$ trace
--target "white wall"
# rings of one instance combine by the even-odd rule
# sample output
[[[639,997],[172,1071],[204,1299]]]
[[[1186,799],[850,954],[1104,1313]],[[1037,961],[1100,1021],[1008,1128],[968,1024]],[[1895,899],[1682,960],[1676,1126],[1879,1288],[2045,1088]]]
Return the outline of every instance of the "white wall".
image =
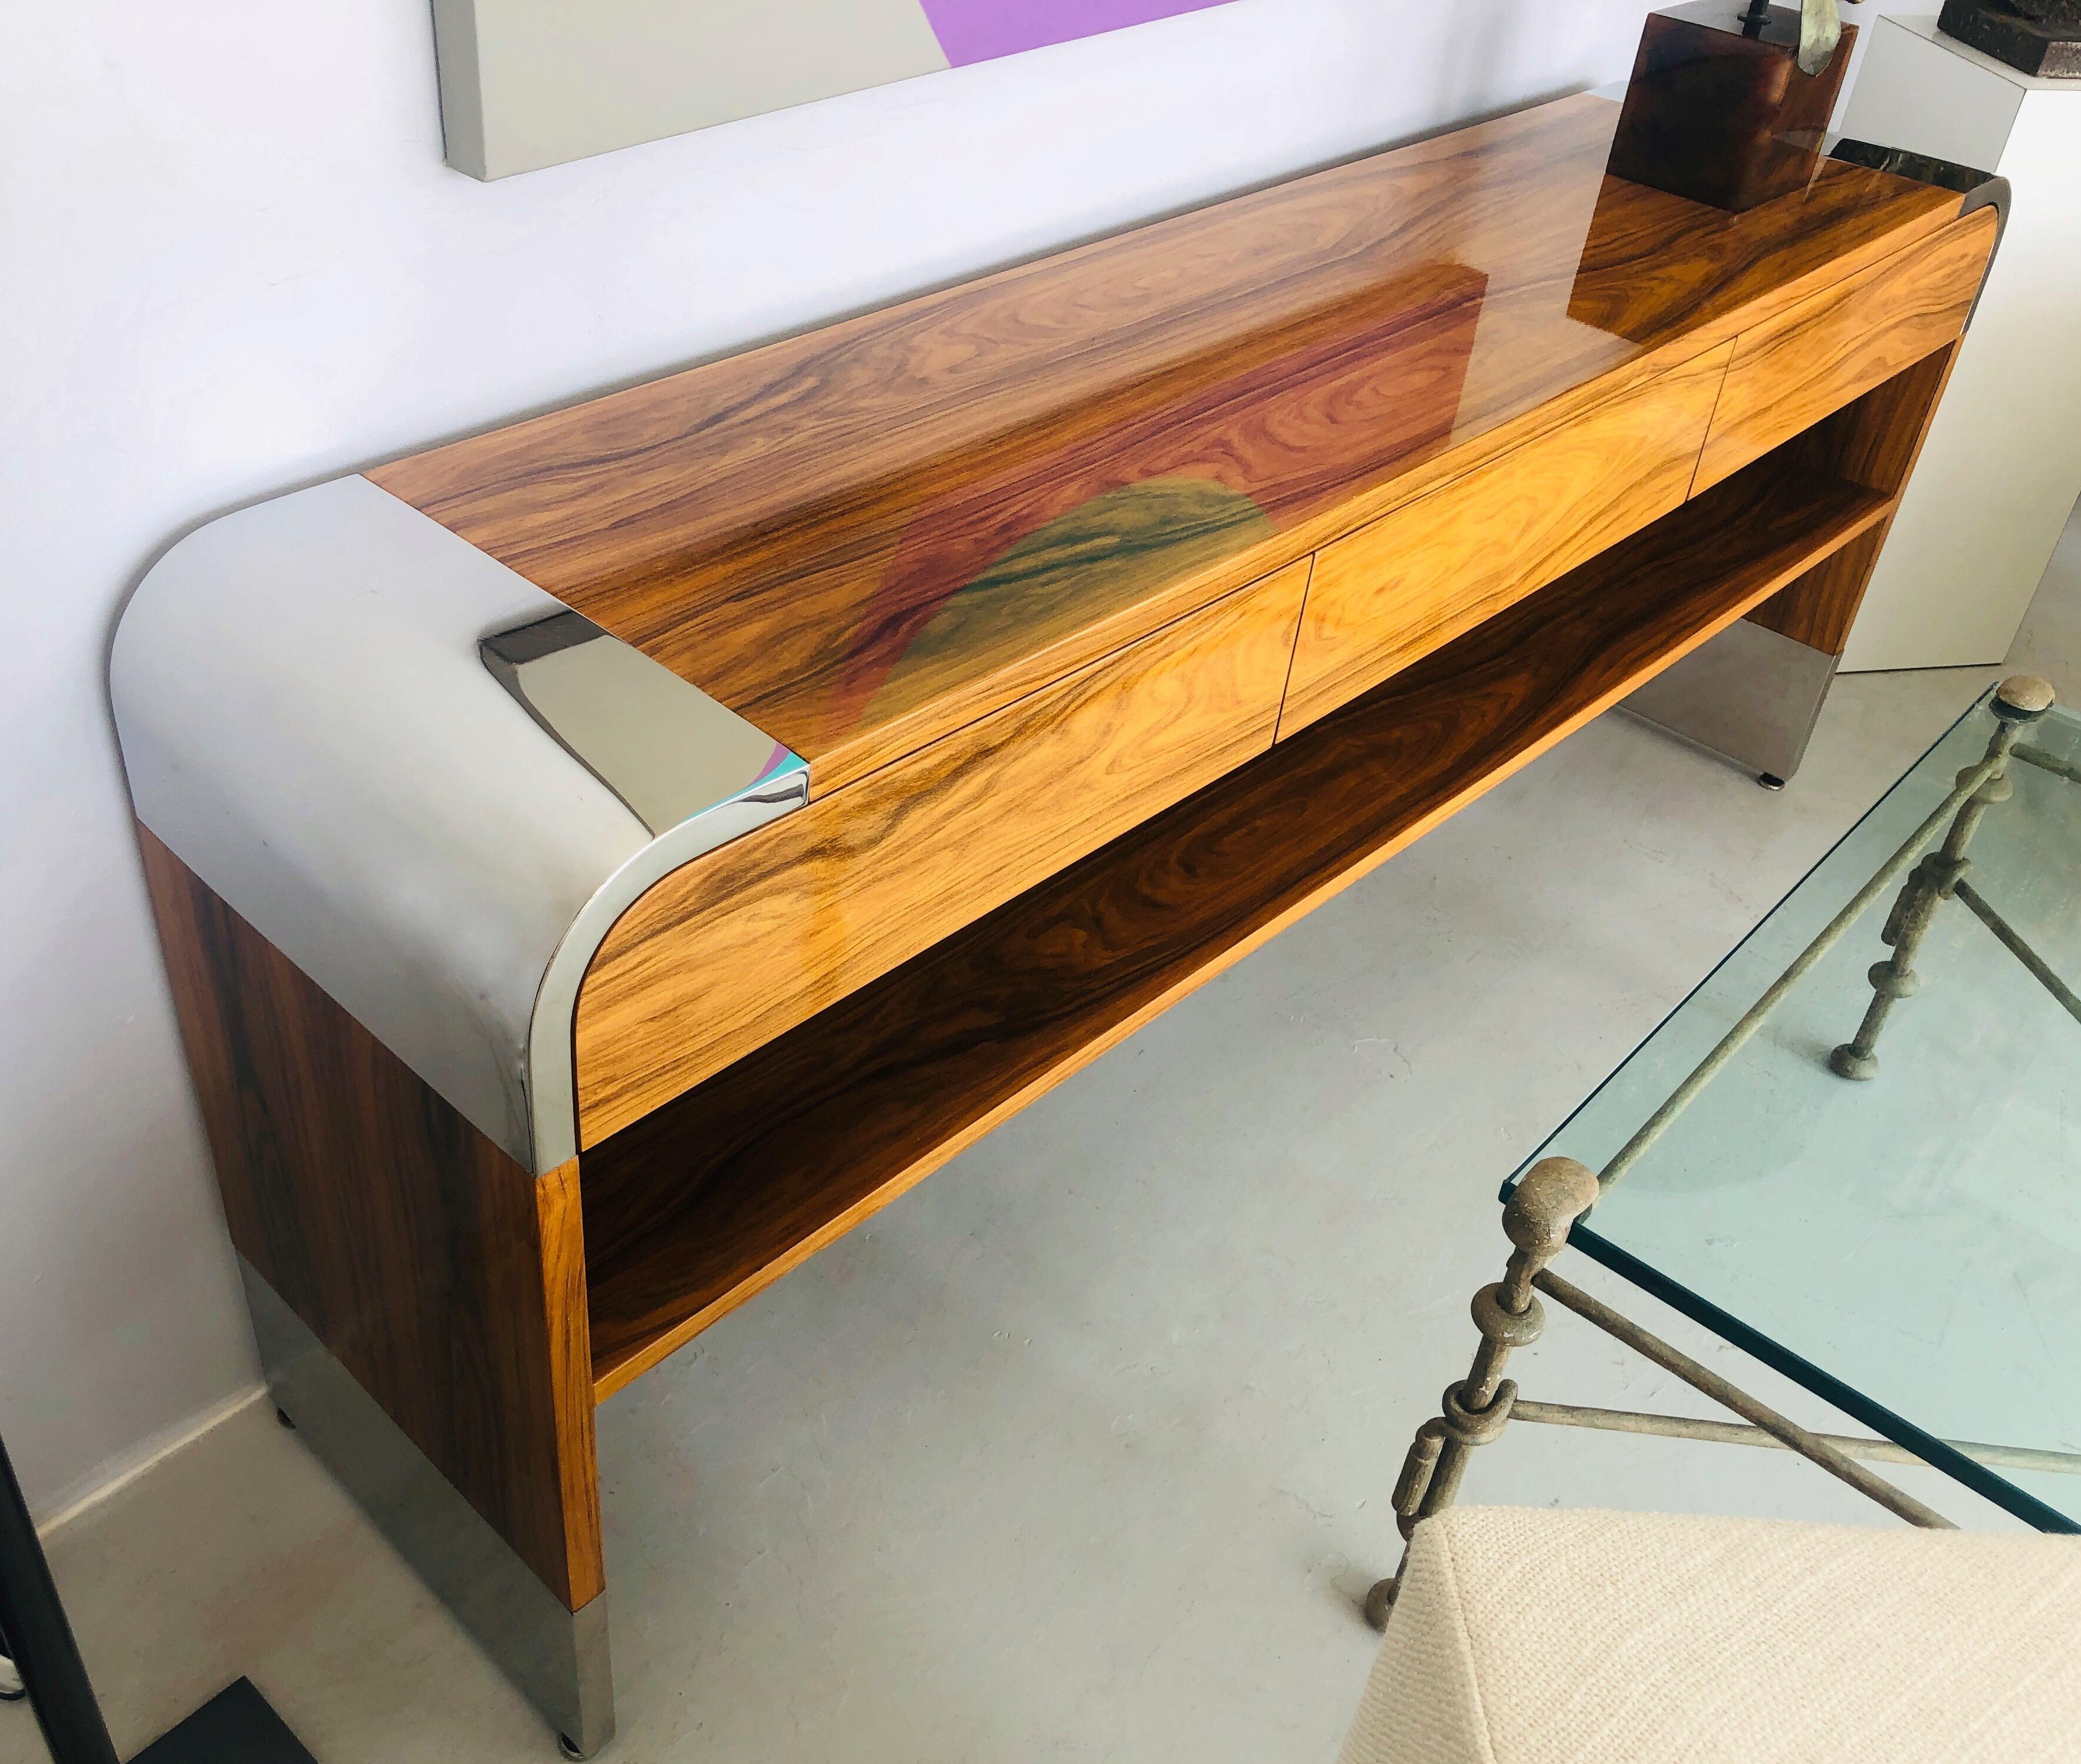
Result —
[[[1860,32],[1845,77],[1844,99],[1855,82],[1870,43],[1872,33],[1884,15],[1896,14],[1911,15],[1932,15],[1941,10],[1942,0],[1841,0],[1841,15],[1846,23],[1856,25]],[[1796,0],[1773,0],[1774,4],[1794,4]],[[1839,103],[1836,112],[1839,120],[1843,111]]]
[[[182,531],[233,506],[1323,159],[1625,73],[1645,8],[1639,0],[1258,0],[485,186],[442,166],[427,0],[102,0],[86,6],[23,0],[0,23],[0,1425],[32,1500],[46,1513],[244,1388],[257,1376],[140,884],[103,681],[111,621],[141,572]]]

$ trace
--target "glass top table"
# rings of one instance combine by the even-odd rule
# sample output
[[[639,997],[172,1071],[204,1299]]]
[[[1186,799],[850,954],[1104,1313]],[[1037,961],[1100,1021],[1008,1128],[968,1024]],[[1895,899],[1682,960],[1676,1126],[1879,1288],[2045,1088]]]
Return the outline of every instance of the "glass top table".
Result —
[[[1836,1052],[1859,1031],[1890,951],[1881,938],[1916,855],[1943,850],[1957,776],[1983,760],[1999,724],[1984,698],[1940,740],[1534,1155],[1579,1159],[1606,1183],[1568,1242],[2040,1530],[2081,1531],[2081,1025],[2070,985],[2081,978],[2081,718],[2056,708],[2020,729],[2006,800],[1986,804],[1965,846],[1965,886],[1935,900],[1911,964],[1919,984],[1893,1004],[1866,1060]],[[1795,978],[1724,1064],[1686,1083],[1835,919],[1848,916],[1839,938]],[[1890,859],[1913,844],[1894,878],[1873,888]]]

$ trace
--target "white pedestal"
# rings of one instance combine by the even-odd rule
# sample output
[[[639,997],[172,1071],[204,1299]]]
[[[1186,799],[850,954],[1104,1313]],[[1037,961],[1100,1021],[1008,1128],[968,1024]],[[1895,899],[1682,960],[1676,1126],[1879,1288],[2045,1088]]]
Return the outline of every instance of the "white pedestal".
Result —
[[[1937,32],[1936,18],[1888,17],[1876,23],[1839,128],[1848,136],[1940,157],[2007,177],[2014,187],[2013,212],[1981,304],[1841,662],[1850,671],[2000,662],[2004,657],[2081,490],[2081,82],[2034,80]]]

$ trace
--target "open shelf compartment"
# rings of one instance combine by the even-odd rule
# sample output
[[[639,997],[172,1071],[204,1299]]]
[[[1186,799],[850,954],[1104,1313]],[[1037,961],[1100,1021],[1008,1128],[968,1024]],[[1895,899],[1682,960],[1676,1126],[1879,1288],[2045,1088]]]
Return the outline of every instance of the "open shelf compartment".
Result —
[[[1883,525],[1891,499],[1818,469],[1796,439],[1626,540],[723,1071],[583,1155],[582,1180],[595,1392],[603,1399],[1090,1060],[1714,634]]]

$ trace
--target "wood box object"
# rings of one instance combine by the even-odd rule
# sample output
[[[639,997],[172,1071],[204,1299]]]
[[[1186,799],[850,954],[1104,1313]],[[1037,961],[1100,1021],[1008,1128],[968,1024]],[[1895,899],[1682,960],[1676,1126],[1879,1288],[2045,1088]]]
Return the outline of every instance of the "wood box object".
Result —
[[[1646,22],[1608,166],[1612,175],[1738,213],[1805,187],[1812,178],[1849,60],[1856,29],[1848,25],[1827,69],[1809,76],[1797,65],[1801,14],[1797,7],[1769,7],[1767,19],[1756,20],[1735,0],[1704,0],[1650,14]]]

